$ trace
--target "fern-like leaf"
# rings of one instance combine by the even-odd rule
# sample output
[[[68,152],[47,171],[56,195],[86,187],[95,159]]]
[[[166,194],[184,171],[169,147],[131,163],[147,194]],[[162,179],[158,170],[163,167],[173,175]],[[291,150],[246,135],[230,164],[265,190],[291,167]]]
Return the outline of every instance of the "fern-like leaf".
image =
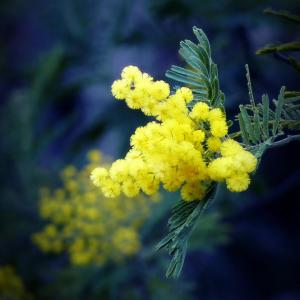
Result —
[[[282,87],[278,96],[277,100],[273,100],[273,107],[271,107],[268,95],[263,95],[261,103],[255,104],[248,66],[246,66],[246,74],[248,85],[250,100],[251,105],[239,105],[240,112],[235,119],[239,122],[240,132],[238,133],[242,138],[243,142],[247,148],[253,152],[257,157],[261,157],[265,150],[269,147],[280,137],[284,137],[284,133],[285,129],[294,130],[300,130],[300,96],[293,93],[285,92],[285,87]],[[233,138],[237,134],[232,134]]]
[[[219,86],[218,72],[217,65],[212,61],[210,44],[208,38],[202,30],[196,27],[193,27],[193,31],[199,43],[196,44],[189,40],[181,41],[180,46],[179,55],[183,58],[187,65],[185,68],[176,66],[172,66],[166,73],[167,77],[191,88],[193,92],[195,101],[203,101],[214,107],[223,107],[225,97]]]
[[[181,200],[174,206],[172,211],[172,215],[168,223],[169,228],[169,232],[167,236],[163,239],[160,242],[156,247],[156,250],[163,249],[167,249],[169,253],[172,257],[171,261],[166,273],[166,277],[178,278],[181,272],[185,258],[189,239],[195,225],[199,217],[204,211],[210,203],[213,198],[214,198],[216,190],[216,184],[214,184],[209,190],[205,198],[200,201],[196,201],[188,202]]]

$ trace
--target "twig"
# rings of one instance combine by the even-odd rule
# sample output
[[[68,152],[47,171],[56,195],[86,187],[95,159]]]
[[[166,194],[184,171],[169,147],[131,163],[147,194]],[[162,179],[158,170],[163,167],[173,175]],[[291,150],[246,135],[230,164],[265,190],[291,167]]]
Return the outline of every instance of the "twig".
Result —
[[[298,135],[288,135],[286,138],[279,141],[273,143],[267,146],[267,148],[273,148],[282,146],[287,144],[291,142],[292,141],[294,141],[299,140],[300,142],[300,134]]]
[[[282,10],[278,11],[276,11],[270,8],[268,8],[264,10],[264,13],[272,15],[281,17],[287,19],[287,20],[295,22],[300,23],[300,16],[291,14],[290,12]]]

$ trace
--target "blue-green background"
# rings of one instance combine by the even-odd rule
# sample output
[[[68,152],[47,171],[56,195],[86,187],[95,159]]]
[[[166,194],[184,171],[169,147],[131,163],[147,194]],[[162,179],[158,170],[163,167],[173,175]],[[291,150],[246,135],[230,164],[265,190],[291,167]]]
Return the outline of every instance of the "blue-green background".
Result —
[[[180,279],[176,282],[164,279],[164,273],[168,260],[164,253],[147,259],[139,258],[128,262],[127,266],[112,266],[99,270],[92,267],[78,270],[70,267],[66,256],[44,255],[30,241],[30,234],[40,229],[43,224],[37,213],[38,189],[42,186],[59,186],[57,172],[69,162],[82,167],[88,149],[97,148],[114,157],[122,156],[129,148],[129,137],[137,126],[148,121],[140,112],[129,110],[124,103],[114,101],[109,87],[125,65],[136,65],[158,79],[165,79],[164,74],[171,64],[183,64],[178,55],[179,41],[186,38],[193,39],[192,26],[196,25],[204,30],[210,39],[214,59],[219,68],[221,87],[226,95],[226,107],[229,116],[234,117],[240,103],[248,103],[248,96],[244,64],[249,63],[256,100],[265,92],[275,98],[283,84],[290,90],[299,90],[300,75],[292,67],[272,56],[256,56],[254,51],[268,43],[299,39],[300,25],[263,14],[263,8],[285,9],[300,14],[300,1],[249,1],[135,0],[55,0],[51,1],[31,0],[2,0],[0,4],[0,138],[0,265],[10,264],[14,266],[31,292],[39,299],[206,299],[210,300],[255,299],[289,300],[300,299],[300,248],[299,141],[266,153],[248,192],[232,195],[221,189],[214,206],[220,215],[204,222],[196,233]],[[143,240],[148,249],[166,233],[166,225],[170,211],[167,206]],[[169,196],[169,202],[177,200],[177,195]]]

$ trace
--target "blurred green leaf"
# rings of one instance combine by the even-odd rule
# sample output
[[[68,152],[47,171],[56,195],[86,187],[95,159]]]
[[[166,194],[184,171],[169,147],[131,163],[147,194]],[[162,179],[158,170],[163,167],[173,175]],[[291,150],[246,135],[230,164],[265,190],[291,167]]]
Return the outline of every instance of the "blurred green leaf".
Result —
[[[277,52],[296,51],[300,51],[300,42],[296,41],[295,42],[291,42],[280,44],[269,44],[261,48],[256,51],[256,54],[259,55],[267,54]]]
[[[300,23],[300,16],[292,14],[290,12],[283,10],[276,11],[271,8],[268,8],[264,10],[264,13],[279,17],[284,18],[284,19],[298,23]]]

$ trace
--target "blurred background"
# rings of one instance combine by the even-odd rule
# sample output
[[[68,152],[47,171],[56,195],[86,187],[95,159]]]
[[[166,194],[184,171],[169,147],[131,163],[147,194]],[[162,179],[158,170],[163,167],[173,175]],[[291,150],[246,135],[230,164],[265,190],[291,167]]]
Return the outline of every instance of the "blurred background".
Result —
[[[268,43],[286,42],[300,38],[300,24],[263,14],[265,7],[288,10],[294,14],[300,14],[300,2],[293,0],[246,0],[242,1],[144,0],[55,0],[49,1],[27,0],[2,0],[0,4],[0,130],[1,136],[0,155],[0,295],[9,289],[15,291],[0,299],[140,299],[263,299],[286,300],[300,299],[300,203],[299,199],[300,159],[300,142],[294,142],[266,153],[249,190],[240,194],[231,194],[220,188],[215,204],[199,224],[193,235],[182,275],[178,281],[166,279],[164,275],[169,259],[166,253],[155,253],[152,248],[167,231],[167,222],[171,207],[178,195],[162,194],[160,201],[144,220],[139,232],[141,244],[138,252],[123,260],[105,263],[98,267],[92,264],[76,266],[71,263],[67,252],[50,253],[43,251],[32,242],[32,235],[42,230],[47,223],[42,217],[39,210],[41,188],[55,189],[64,186],[58,174],[69,164],[80,169],[87,165],[86,154],[92,149],[98,149],[108,157],[115,158],[122,156],[129,149],[129,138],[137,126],[145,124],[147,119],[141,112],[128,109],[124,103],[115,101],[110,92],[111,83],[118,78],[121,71],[126,65],[135,65],[158,79],[166,79],[163,74],[173,64],[183,64],[178,55],[179,41],[185,39],[193,39],[192,25],[202,28],[210,39],[214,59],[219,68],[221,87],[225,94],[228,114],[232,117],[238,112],[238,103],[249,103],[244,64],[249,63],[256,100],[264,93],[276,98],[282,84],[292,91],[300,88],[300,76],[294,68],[272,55],[260,56],[255,55],[256,50]]]

